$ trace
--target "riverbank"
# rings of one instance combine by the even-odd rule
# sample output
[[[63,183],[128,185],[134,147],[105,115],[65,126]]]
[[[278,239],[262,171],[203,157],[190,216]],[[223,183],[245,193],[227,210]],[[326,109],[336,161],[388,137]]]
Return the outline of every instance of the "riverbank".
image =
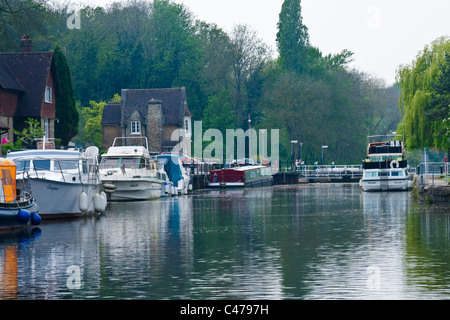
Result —
[[[414,181],[413,187],[412,194],[419,202],[432,203],[450,203],[450,184],[438,178],[438,176],[434,177],[422,177],[418,175],[414,175],[413,181]]]

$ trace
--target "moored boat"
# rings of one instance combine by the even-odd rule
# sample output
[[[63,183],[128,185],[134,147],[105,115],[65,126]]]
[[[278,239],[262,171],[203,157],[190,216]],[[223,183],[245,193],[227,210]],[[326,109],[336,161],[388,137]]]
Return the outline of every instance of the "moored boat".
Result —
[[[174,195],[177,194],[188,194],[189,190],[192,189],[192,185],[191,178],[189,173],[183,165],[184,156],[178,153],[164,153],[157,156],[158,161],[161,162],[162,166],[167,174],[169,180],[173,189],[170,193]]]
[[[238,166],[214,170],[211,171],[209,176],[208,187],[255,187],[273,185],[273,181],[272,168],[268,166],[250,165],[246,165],[242,166]]]
[[[44,218],[59,218],[79,216],[90,212],[103,212],[106,207],[106,196],[103,192],[98,174],[98,148],[90,147],[84,153],[76,150],[44,149],[27,150],[8,152],[7,157],[15,162],[17,166],[16,176],[18,181],[22,181],[29,189],[32,195],[36,200],[40,209],[40,215]]]
[[[39,211],[39,207],[36,202],[36,201],[27,190],[18,187],[16,179],[16,164],[11,160],[0,158],[0,230],[11,230],[26,227],[30,225],[39,225],[41,221],[41,218],[38,213]]]
[[[147,200],[161,197],[162,193],[163,179],[162,172],[159,170],[157,161],[152,159],[148,151],[148,144],[146,137],[116,137],[112,146],[108,149],[107,153],[102,155],[99,172],[101,181],[110,201],[124,201]]]
[[[406,191],[411,189],[413,184],[411,176],[409,173],[409,167],[406,159],[404,155],[404,146],[402,141],[393,139],[386,141],[369,143],[367,150],[367,156],[365,160],[363,160],[363,176],[360,181],[360,187],[365,191],[385,191],[402,190]]]

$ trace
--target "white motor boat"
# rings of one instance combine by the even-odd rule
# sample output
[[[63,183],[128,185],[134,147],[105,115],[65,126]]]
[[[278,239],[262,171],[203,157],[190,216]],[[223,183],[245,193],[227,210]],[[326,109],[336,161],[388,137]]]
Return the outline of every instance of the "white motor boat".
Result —
[[[46,149],[34,149],[8,152],[6,157],[14,161],[17,167],[16,180],[21,180],[28,186],[31,193],[39,206],[39,214],[44,218],[55,218],[76,216],[92,212],[103,212],[106,208],[106,195],[102,190],[101,183],[98,174],[98,147],[88,147],[85,152],[74,150]]]
[[[413,185],[412,177],[409,172],[409,167],[404,156],[404,151],[403,142],[398,140],[390,140],[392,141],[375,142],[369,143],[367,150],[367,157],[363,162],[363,176],[360,181],[360,186],[363,191],[389,191],[402,190],[406,191],[411,189]]]
[[[156,160],[152,159],[148,151],[148,144],[146,137],[116,137],[112,146],[108,149],[107,153],[102,155],[99,172],[100,178],[107,196],[110,201],[123,201],[146,200],[156,198],[160,198],[162,194],[163,179],[161,171],[158,168],[158,164]]]

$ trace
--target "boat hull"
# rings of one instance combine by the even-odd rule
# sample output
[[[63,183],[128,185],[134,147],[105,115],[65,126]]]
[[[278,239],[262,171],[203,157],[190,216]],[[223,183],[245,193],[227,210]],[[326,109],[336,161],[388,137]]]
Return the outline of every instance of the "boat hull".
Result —
[[[395,171],[387,170],[373,171],[369,172],[365,170],[363,174],[363,177],[360,181],[360,186],[363,191],[407,191],[412,189],[413,183],[409,176],[405,170],[402,177],[396,177],[391,174]],[[374,177],[366,177],[369,175],[376,176]],[[398,170],[394,172],[398,172]]]
[[[273,185],[273,177],[270,167],[261,167],[247,166],[249,167],[225,168],[227,169],[216,170],[211,172],[208,184],[208,188],[209,187],[215,188],[220,187],[224,188],[229,187],[233,188],[240,187],[257,187]]]
[[[102,179],[103,186],[114,186],[114,188],[105,188],[106,193],[107,191],[108,200],[113,201],[129,201],[148,200],[158,198],[160,198],[162,194],[162,189],[163,181],[156,179],[142,180],[132,179],[128,180]]]
[[[29,178],[28,181],[33,196],[38,204],[40,209],[39,214],[44,218],[59,218],[77,216],[87,213],[95,212],[94,203],[94,195],[102,190],[100,184],[86,184],[54,181],[46,179],[36,178]],[[82,191],[86,192],[87,198],[87,211],[81,211],[79,202]]]
[[[6,206],[0,206],[0,230],[4,231],[5,230],[12,230],[24,228],[30,226],[31,220],[24,222],[19,221],[18,217],[18,213],[19,209],[27,210],[30,214],[34,212],[36,213],[39,211],[39,207],[33,199],[29,201],[15,206],[11,205]]]

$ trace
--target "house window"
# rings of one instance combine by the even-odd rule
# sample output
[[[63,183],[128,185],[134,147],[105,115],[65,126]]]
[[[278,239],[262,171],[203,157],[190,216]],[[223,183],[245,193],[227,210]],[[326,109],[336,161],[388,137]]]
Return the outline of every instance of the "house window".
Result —
[[[47,118],[45,119],[44,120],[44,127],[45,137],[48,138],[49,138],[49,119]]]
[[[189,133],[189,123],[188,119],[185,119],[185,130],[187,136]]]
[[[46,86],[45,91],[45,102],[48,103],[52,103],[52,88],[50,86]]]
[[[131,121],[131,134],[141,134],[141,122],[139,121]]]

